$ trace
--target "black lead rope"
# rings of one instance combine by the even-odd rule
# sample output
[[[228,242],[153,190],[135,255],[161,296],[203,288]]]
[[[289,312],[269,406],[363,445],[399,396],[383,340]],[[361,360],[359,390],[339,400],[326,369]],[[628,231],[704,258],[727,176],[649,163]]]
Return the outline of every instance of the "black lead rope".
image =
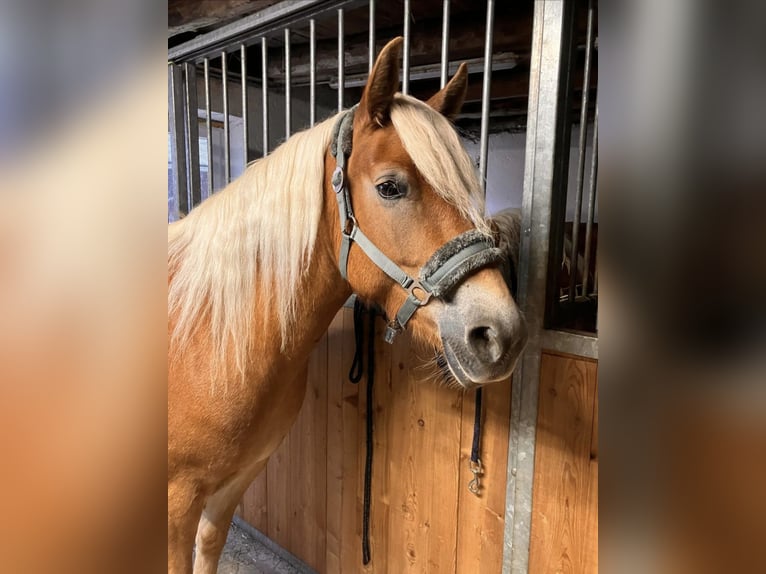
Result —
[[[473,437],[470,459],[470,469],[474,476],[469,483],[468,487],[471,492],[477,496],[480,496],[480,477],[483,473],[483,469],[480,457],[482,414],[482,389],[481,387],[476,390],[475,401],[475,411]]]
[[[354,312],[353,316],[355,344],[355,351],[352,364],[348,377],[353,384],[359,383],[363,373],[363,330],[362,328],[364,307],[356,296],[354,299]]]
[[[366,309],[360,300],[355,298],[354,308],[355,355],[349,374],[349,380],[356,385],[361,379],[363,368],[363,333],[365,312],[369,317],[367,349],[366,426],[366,452],[364,482],[363,516],[362,535],[362,546],[363,564],[367,565],[371,558],[370,554],[369,531],[371,499],[371,488],[373,453],[373,416],[374,412],[373,395],[375,364],[375,320],[376,314],[374,309]]]

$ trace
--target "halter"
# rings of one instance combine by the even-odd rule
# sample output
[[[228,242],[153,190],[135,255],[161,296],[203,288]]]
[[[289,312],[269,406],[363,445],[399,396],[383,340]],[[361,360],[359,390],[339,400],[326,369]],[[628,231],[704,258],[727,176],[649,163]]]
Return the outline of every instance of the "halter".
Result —
[[[354,215],[345,175],[346,162],[352,147],[353,121],[356,105],[342,115],[334,127],[331,153],[336,159],[336,166],[331,179],[338,204],[341,235],[339,266],[342,277],[347,280],[348,257],[352,241],[356,243],[373,263],[403,288],[409,294],[394,317],[388,324],[384,340],[391,344],[396,335],[403,330],[417,309],[427,304],[433,297],[441,298],[447,295],[467,276],[480,268],[499,263],[503,258],[501,251],[482,233],[475,229],[460,234],[437,249],[420,270],[417,279],[410,276],[380,250],[360,229]]]

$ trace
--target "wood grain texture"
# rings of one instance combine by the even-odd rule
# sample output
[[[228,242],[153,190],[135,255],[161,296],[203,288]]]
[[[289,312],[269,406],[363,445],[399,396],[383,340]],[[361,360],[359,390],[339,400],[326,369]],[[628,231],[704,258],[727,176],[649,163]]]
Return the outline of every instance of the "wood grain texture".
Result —
[[[466,489],[471,476],[468,463],[473,433],[475,395],[447,388],[430,379],[423,367],[429,356],[413,346],[406,332],[391,346],[381,342],[385,323],[377,321],[374,403],[374,451],[370,533],[372,562],[363,568],[361,558],[362,509],[365,448],[366,380],[355,386],[347,380],[354,353],[353,310],[342,308],[309,360],[307,395],[295,427],[242,499],[243,518],[322,574],[391,573],[493,574],[501,571],[510,411],[510,380],[484,388],[482,458],[485,471],[480,498]],[[598,417],[595,362],[545,353],[542,364],[534,496],[530,572],[596,572],[598,563],[597,548]]]
[[[542,353],[535,458],[534,489],[529,562],[529,571],[538,574],[565,572],[578,573],[596,572],[597,516],[597,460],[591,458],[595,410],[597,398],[597,362],[547,353]]]
[[[457,549],[457,573],[468,572],[479,574],[494,574],[501,571],[502,565],[510,409],[511,405],[511,380],[486,387],[483,392],[482,445],[480,456],[484,470],[479,497],[468,491],[468,483],[473,477],[469,464],[473,433],[473,422],[475,411],[475,393],[467,393],[463,401],[463,421],[460,460],[460,471]]]

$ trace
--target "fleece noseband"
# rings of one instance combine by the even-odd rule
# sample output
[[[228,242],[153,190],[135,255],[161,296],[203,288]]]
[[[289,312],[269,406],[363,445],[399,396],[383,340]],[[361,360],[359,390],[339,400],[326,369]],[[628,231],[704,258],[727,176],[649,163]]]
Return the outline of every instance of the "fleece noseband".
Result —
[[[385,336],[386,342],[392,343],[396,335],[402,330],[418,308],[427,304],[433,297],[440,298],[449,294],[466,276],[483,267],[499,263],[503,259],[501,252],[486,235],[475,229],[464,232],[441,246],[421,268],[417,279],[410,276],[380,250],[360,229],[354,215],[345,174],[346,162],[351,153],[354,111],[355,107],[349,110],[339,119],[334,128],[331,150],[337,164],[332,176],[332,184],[338,204],[341,230],[341,243],[339,259],[339,266],[342,277],[347,280],[348,257],[352,241],[356,243],[374,264],[395,281],[409,294],[394,318],[389,322]]]

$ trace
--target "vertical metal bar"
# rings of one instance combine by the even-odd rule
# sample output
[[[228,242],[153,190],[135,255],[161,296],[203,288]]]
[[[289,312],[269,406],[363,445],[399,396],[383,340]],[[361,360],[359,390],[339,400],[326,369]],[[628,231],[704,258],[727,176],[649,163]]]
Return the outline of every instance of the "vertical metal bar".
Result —
[[[572,236],[571,265],[568,290],[568,301],[573,302],[576,297],[576,285],[578,270],[579,240],[585,168],[585,158],[587,134],[587,123],[589,96],[591,57],[592,59],[593,27],[593,18],[594,14],[593,1],[589,0],[588,7],[585,59],[582,92],[578,154],[578,165],[576,185],[575,206],[573,219]],[[582,272],[587,275],[587,268]]]
[[[310,90],[309,101],[310,125],[314,126],[316,119],[316,38],[315,19],[311,18],[309,22],[310,62]]]
[[[243,172],[247,165],[249,160],[248,155],[249,137],[248,114],[247,70],[247,62],[246,47],[244,43],[240,45],[241,69],[241,86],[242,108],[243,132]]]
[[[408,94],[409,90],[410,68],[410,19],[411,11],[410,0],[404,0],[404,13],[403,34],[404,38],[403,55],[403,70],[402,93]]]
[[[290,53],[291,33],[290,28],[284,28],[284,35],[285,83],[285,139],[289,138],[291,134],[291,57]]]
[[[369,0],[369,24],[368,22],[369,35],[368,72],[371,72],[374,64],[376,54],[375,45],[375,0]]]
[[[338,52],[338,109],[339,113],[343,109],[344,105],[345,73],[344,34],[344,12],[341,7],[338,11]]]
[[[262,121],[263,153],[263,157],[267,156],[269,149],[269,143],[268,88],[268,75],[267,71],[268,61],[268,49],[266,37],[261,37],[261,44],[262,72],[262,112],[263,116]]]
[[[206,57],[203,62],[204,70],[205,100],[205,111],[207,150],[208,177],[206,195],[208,197],[213,194],[214,186],[213,151],[211,115],[211,93],[209,71],[209,59]]]
[[[229,120],[228,97],[227,57],[226,51],[222,51],[221,58],[222,82],[222,96],[223,104],[224,126],[224,188],[231,181],[230,163],[230,125]]]
[[[442,33],[441,56],[441,74],[440,87],[442,88],[446,85],[448,78],[449,56],[449,31],[450,9],[450,0],[443,0],[443,22]]]
[[[170,63],[168,70],[169,124],[171,161],[173,168],[174,178],[173,182],[174,188],[173,193],[176,200],[177,212],[169,213],[169,219],[174,220],[181,215],[185,215],[189,210],[187,190],[187,174],[186,159],[182,71],[181,66]]]
[[[486,196],[487,161],[488,147],[488,138],[490,107],[490,95],[491,85],[492,63],[493,28],[494,22],[494,0],[487,0],[487,8],[485,38],[484,63],[481,111],[480,154],[480,180]]]
[[[567,117],[560,101],[566,82],[568,36],[573,3],[559,0],[536,0],[534,8],[530,63],[529,108],[527,127],[519,268],[518,302],[528,321],[529,341],[515,372],[512,389],[504,530],[503,574],[529,572],[529,552],[539,387],[546,304],[546,288],[551,241],[552,209],[561,148],[569,149],[569,139],[560,137]]]
[[[196,71],[196,65],[192,62],[186,62],[184,66],[185,78],[185,90],[186,126],[188,137],[188,143],[187,147],[189,167],[188,185],[189,189],[189,206],[190,210],[201,202],[200,181],[199,138],[199,128]]]
[[[584,272],[582,292],[584,296],[588,296],[589,271],[591,262],[591,253],[592,231],[595,215],[598,160],[598,102],[597,100],[593,128],[592,151],[592,159],[590,171],[590,175],[588,199],[588,207],[585,240]]]

